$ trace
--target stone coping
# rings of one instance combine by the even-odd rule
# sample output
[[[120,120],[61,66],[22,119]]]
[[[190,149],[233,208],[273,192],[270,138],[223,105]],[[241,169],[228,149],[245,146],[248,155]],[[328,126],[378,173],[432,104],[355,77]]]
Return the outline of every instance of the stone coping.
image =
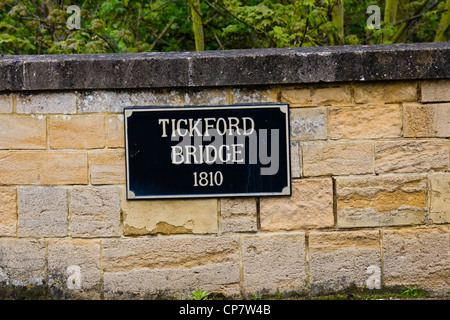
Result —
[[[352,82],[393,80],[434,79],[450,79],[450,43],[441,43],[395,44],[387,45],[343,46],[323,47],[231,50],[221,51],[153,53],[84,54],[80,55],[0,55],[0,91],[114,89],[205,87],[226,86],[289,85],[297,85],[309,83]]]

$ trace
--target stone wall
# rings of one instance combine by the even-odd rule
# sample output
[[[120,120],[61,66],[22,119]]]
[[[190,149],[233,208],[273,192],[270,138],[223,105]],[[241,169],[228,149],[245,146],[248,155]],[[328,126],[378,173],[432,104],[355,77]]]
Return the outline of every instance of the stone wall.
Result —
[[[416,286],[441,297],[450,292],[450,45],[425,44],[421,46],[334,47],[313,49],[255,50],[226,53],[188,53],[157,55],[159,66],[152,55],[120,55],[115,62],[102,62],[103,56],[4,57],[0,61],[0,146],[0,297],[93,298],[97,299],[140,298],[185,298],[196,288],[235,298],[292,293],[317,295],[356,287],[374,290]],[[229,105],[286,101],[290,106],[292,197],[280,197],[126,201],[123,107],[138,106]],[[146,86],[138,84],[126,63],[149,70],[163,75],[160,84],[142,79]],[[91,63],[93,57],[101,62],[95,66],[104,73],[87,73],[82,62]],[[283,79],[273,73],[278,68],[286,71]],[[45,67],[46,72],[34,74],[30,71]],[[107,73],[113,74],[120,70],[106,85]],[[353,66],[346,58],[359,57]],[[187,62],[187,79],[181,70]],[[205,63],[195,67],[200,58]],[[415,60],[421,62],[412,69]]]

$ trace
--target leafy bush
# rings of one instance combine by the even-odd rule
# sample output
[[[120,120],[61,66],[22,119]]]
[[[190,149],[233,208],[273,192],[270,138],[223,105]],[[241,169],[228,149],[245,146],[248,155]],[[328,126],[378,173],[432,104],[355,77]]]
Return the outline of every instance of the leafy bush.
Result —
[[[99,1],[95,0],[62,1],[50,0],[3,0],[0,4],[0,54],[51,54],[170,51],[191,51],[196,49],[195,41],[202,41],[204,50],[218,50],[265,47],[283,47],[366,44],[401,42],[417,42],[448,41],[450,18],[450,0],[358,0],[200,0],[200,10],[193,5],[199,0],[152,0],[148,1],[114,0]],[[370,29],[365,25],[369,15],[365,12],[370,5],[380,6],[382,22],[380,29]],[[72,13],[66,11],[71,4],[81,8],[81,29],[68,29],[67,22]],[[192,17],[197,14],[201,18],[202,28],[193,31]]]

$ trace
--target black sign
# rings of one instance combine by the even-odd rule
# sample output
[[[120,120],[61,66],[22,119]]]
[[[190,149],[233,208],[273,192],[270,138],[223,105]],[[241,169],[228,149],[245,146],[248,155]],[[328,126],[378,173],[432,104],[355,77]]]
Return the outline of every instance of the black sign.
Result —
[[[185,198],[208,197],[291,195],[288,108],[287,104],[272,105],[162,108],[164,107],[128,108],[124,109],[126,148],[127,178],[127,199]]]

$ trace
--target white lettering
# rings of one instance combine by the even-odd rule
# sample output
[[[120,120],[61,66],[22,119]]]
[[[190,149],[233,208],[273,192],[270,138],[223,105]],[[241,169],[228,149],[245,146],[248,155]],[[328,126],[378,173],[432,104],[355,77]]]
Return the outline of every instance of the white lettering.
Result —
[[[234,135],[234,131],[237,135],[240,135],[239,126],[238,128],[239,120],[239,119],[235,117],[230,117],[228,118],[229,124],[229,135]]]
[[[198,128],[197,126],[201,123],[201,119],[197,119],[197,122],[196,120],[193,126],[193,119],[189,119],[189,135],[192,136],[193,136],[193,130],[195,130],[197,134],[197,136],[202,136],[202,134]]]
[[[228,151],[230,147],[229,145],[221,145],[219,148],[219,158],[221,161],[226,163],[227,162],[230,160],[230,155],[227,151],[226,155],[226,159],[223,159],[223,152],[224,154],[223,150],[224,148]]]
[[[76,265],[72,265],[67,268],[67,272],[68,276],[66,283],[68,289],[81,289],[81,267]]]
[[[160,137],[167,137],[166,130],[166,124],[170,123],[169,122],[169,119],[159,119],[158,124],[162,124],[163,125],[162,130],[162,136]]]
[[[184,122],[186,126],[187,122],[187,120],[185,119],[180,119],[179,121],[178,119],[177,126],[177,131],[178,135],[183,137],[187,135],[188,131],[186,128],[183,135],[181,132],[181,127],[180,123],[183,122]]]
[[[223,118],[219,118],[216,123],[216,127],[218,134],[222,136],[226,134],[227,129],[227,125],[225,119]],[[220,127],[220,121],[222,124],[223,129],[221,132]]]
[[[244,148],[244,144],[233,144],[231,145],[232,149],[232,162],[235,163],[243,163],[245,159],[242,157],[241,159],[237,159],[237,154],[242,155],[242,151]],[[241,150],[238,150],[238,148],[241,148]]]
[[[173,146],[171,147],[172,151],[171,155],[172,161],[172,163],[178,165],[178,164],[182,164],[184,162],[184,158],[182,152],[183,150],[181,146]],[[179,158],[179,160],[176,159],[177,155]]]
[[[251,135],[254,131],[254,120],[251,118],[247,117],[243,117],[242,119],[243,121],[243,125],[244,135]],[[247,127],[247,122],[250,122],[251,126],[250,129],[251,129],[249,133]],[[246,121],[247,120],[249,121]]]
[[[205,132],[204,136],[209,136],[209,129],[212,128],[213,128],[213,124],[209,124],[209,121],[215,121],[215,118],[204,118],[205,124]]]
[[[381,268],[375,265],[370,265],[366,270],[366,274],[370,274],[369,278],[366,281],[366,285],[368,289],[381,289]]]

